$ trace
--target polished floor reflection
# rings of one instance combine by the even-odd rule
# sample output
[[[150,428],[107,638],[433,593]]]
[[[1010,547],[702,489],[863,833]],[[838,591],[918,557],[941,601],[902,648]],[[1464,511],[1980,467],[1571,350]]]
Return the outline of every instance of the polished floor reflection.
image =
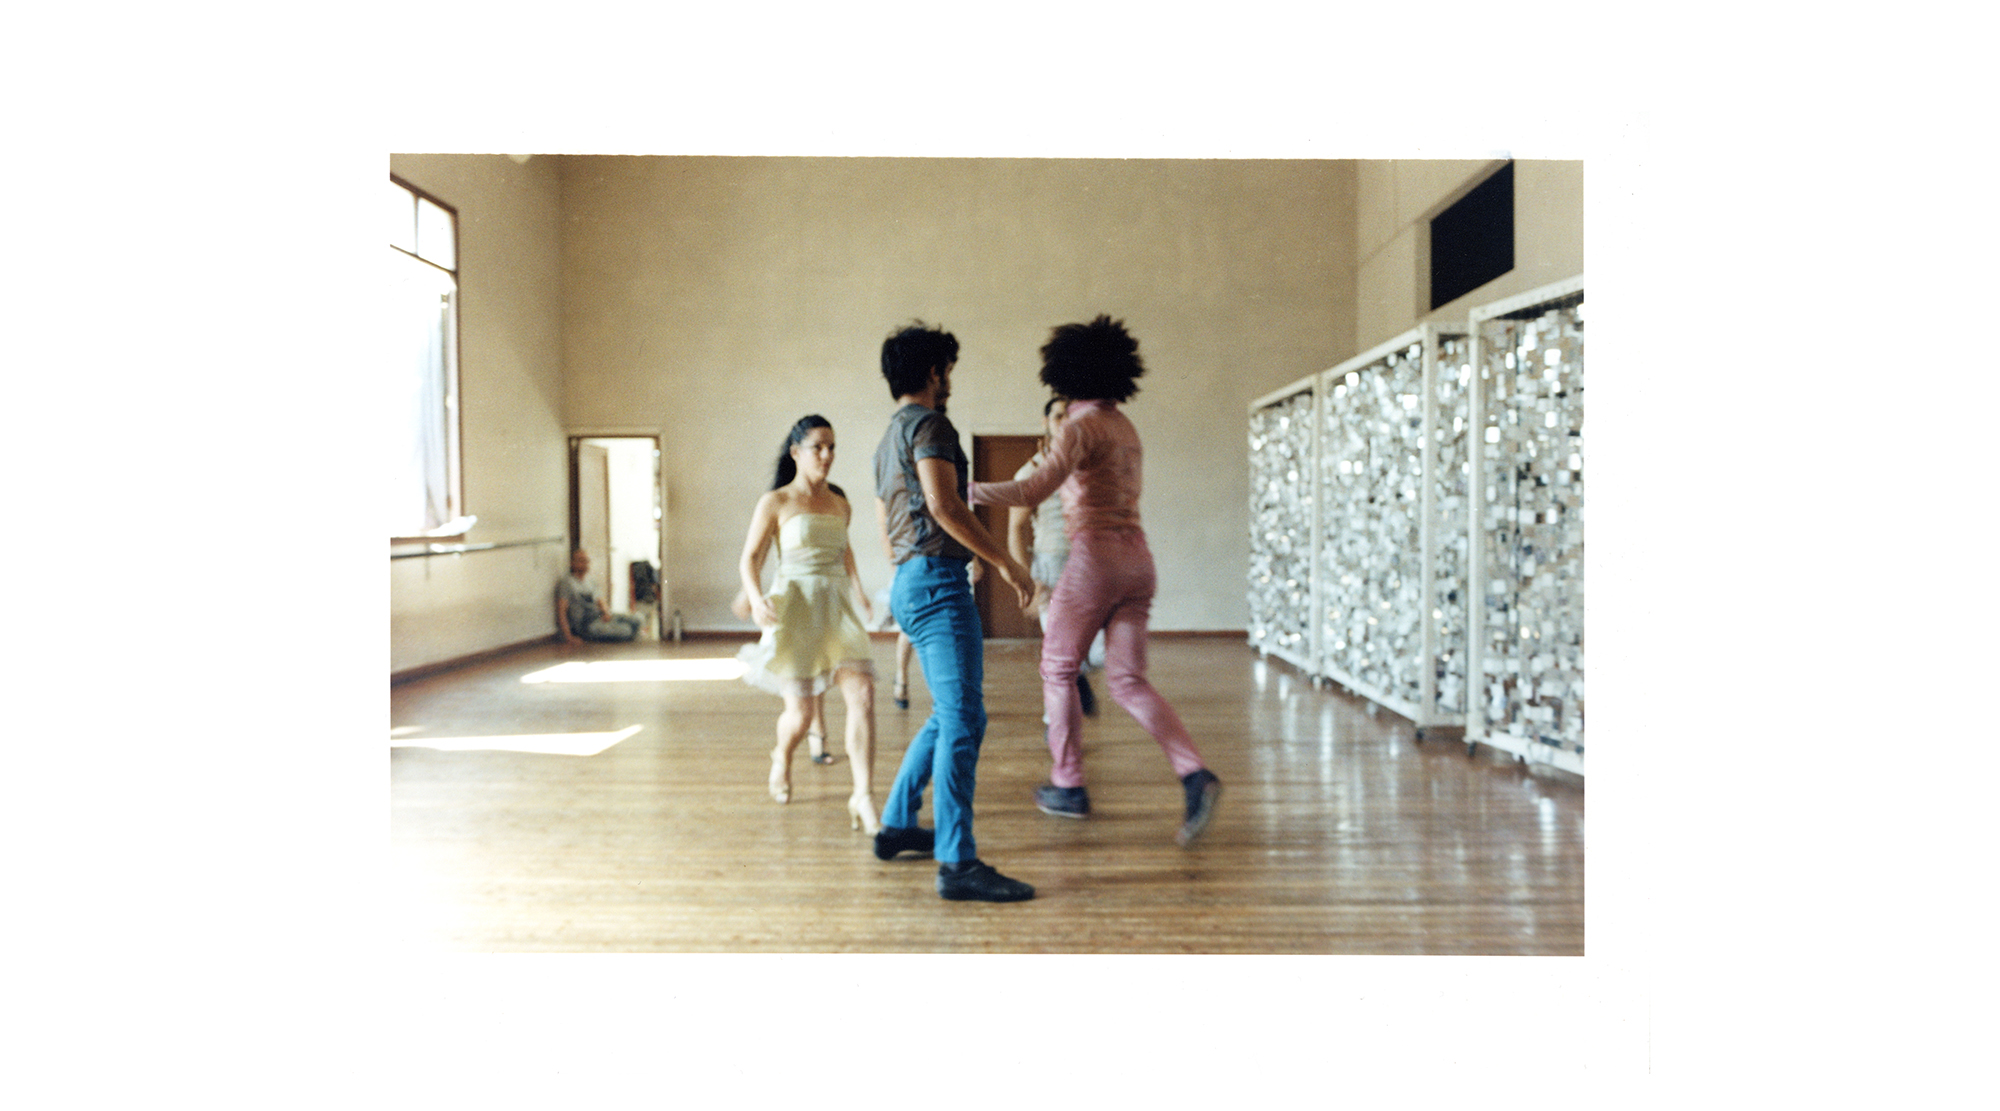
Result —
[[[982,858],[1039,889],[1032,903],[996,906],[938,900],[931,861],[878,862],[847,822],[848,768],[796,761],[790,805],[771,803],[764,788],[778,700],[731,678],[732,641],[533,648],[493,662],[393,687],[390,768],[392,855],[403,939],[414,946],[477,951],[1555,954],[1584,953],[1584,792],[1581,780],[1442,739],[1415,744],[1409,722],[1341,693],[1311,687],[1293,668],[1229,638],[1158,639],[1151,645],[1151,673],[1226,786],[1216,823],[1193,851],[1174,846],[1181,792],[1157,747],[1123,711],[1109,705],[1085,730],[1093,816],[1078,823],[1035,811],[1030,794],[1047,773],[1034,642],[988,642],[986,687],[991,724],[979,768],[976,830]],[[877,804],[929,702],[919,677],[907,712],[888,699],[892,645],[879,641]],[[837,753],[843,711],[837,694],[828,696]]]

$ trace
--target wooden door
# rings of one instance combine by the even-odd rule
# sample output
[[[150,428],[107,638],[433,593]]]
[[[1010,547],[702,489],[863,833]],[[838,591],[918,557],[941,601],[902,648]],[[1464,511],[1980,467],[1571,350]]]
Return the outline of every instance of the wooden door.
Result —
[[[1037,638],[1042,634],[1035,618],[1021,611],[1010,588],[989,570],[975,588],[976,601],[986,637],[1000,639]],[[972,477],[978,481],[1008,481],[1034,455],[1040,437],[1019,435],[975,436],[973,440]],[[974,513],[995,539],[1005,546],[1008,511],[1005,507],[974,506]]]
[[[581,443],[577,450],[577,480],[576,497],[577,545],[587,551],[592,561],[591,581],[602,584],[600,596],[606,611],[619,612],[626,608],[620,597],[619,578],[612,566],[610,531],[608,450],[600,445]]]

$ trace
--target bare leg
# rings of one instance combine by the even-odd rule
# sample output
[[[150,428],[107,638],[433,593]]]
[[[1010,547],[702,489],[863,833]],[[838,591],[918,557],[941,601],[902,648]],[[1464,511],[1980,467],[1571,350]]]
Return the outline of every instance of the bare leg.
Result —
[[[789,771],[792,754],[805,736],[809,717],[809,699],[792,694],[785,694],[785,708],[778,717],[776,729],[777,744],[771,755],[772,763],[769,785],[770,794],[776,802],[787,803],[790,795]]]
[[[908,681],[910,665],[913,654],[913,645],[907,635],[899,631],[897,640],[896,659],[896,678],[893,698],[899,710],[909,708]]]
[[[823,692],[812,697],[808,702],[807,738],[810,757],[813,763],[823,765],[834,763],[834,758],[826,750],[827,730],[825,712],[825,697]]]
[[[872,773],[875,743],[875,723],[872,675],[856,670],[847,670],[840,673],[841,686],[846,708],[846,747],[854,789],[848,804],[852,828],[859,828],[871,836],[880,830],[880,824],[872,797]]]

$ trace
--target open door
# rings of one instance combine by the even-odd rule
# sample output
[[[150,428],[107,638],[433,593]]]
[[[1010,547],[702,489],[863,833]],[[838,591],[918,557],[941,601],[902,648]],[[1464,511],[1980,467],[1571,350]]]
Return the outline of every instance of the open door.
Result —
[[[633,565],[645,564],[643,579],[654,586],[664,582],[663,537],[664,516],[659,477],[659,441],[655,435],[570,437],[570,529],[572,546],[585,548],[593,563],[592,578],[610,610],[641,617],[643,629],[657,629],[658,592],[650,599],[633,599]]]

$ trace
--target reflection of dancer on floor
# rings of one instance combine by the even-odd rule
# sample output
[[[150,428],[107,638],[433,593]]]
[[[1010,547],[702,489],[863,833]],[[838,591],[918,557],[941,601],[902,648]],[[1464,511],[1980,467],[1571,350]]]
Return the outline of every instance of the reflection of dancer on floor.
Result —
[[[827,481],[835,449],[833,429],[824,418],[812,414],[795,423],[778,462],[773,488],[756,504],[739,567],[752,617],[764,631],[761,640],[738,654],[746,665],[745,680],[783,695],[786,706],[778,718],[769,787],[772,798],[781,803],[790,801],[790,759],[813,719],[812,702],[833,682],[840,684],[847,709],[846,743],[854,790],[847,804],[852,826],[874,834],[880,828],[872,800],[874,732],[872,651],[862,614],[873,609],[861,589],[847,534],[852,509],[841,490]],[[763,559],[775,541],[781,556],[777,576],[768,595],[760,588]]]
[[[1105,631],[1107,691],[1159,744],[1184,787],[1185,817],[1176,839],[1186,847],[1208,826],[1221,787],[1218,778],[1207,768],[1177,714],[1146,679],[1147,624],[1156,587],[1155,568],[1138,512],[1143,450],[1136,429],[1118,406],[1138,392],[1136,379],[1145,373],[1134,341],[1121,324],[1101,315],[1093,323],[1060,325],[1043,348],[1041,382],[1070,402],[1064,424],[1036,472],[1023,481],[971,484],[967,497],[976,505],[1036,505],[1069,483],[1063,501],[1071,554],[1048,605],[1041,669],[1053,765],[1050,783],[1036,790],[1037,807],[1056,816],[1084,818],[1090,810],[1082,768],[1080,699],[1075,684],[1089,640],[1099,629]]]
[[[1034,611],[1046,634],[1048,600],[1068,558],[1069,543],[1063,524],[1063,497],[1051,496],[1035,506],[1010,506],[1007,537],[1010,554],[1029,567],[1035,582]],[[1049,447],[1061,430],[1068,404],[1066,398],[1053,397],[1044,406],[1045,435],[1033,457],[1014,474],[1016,480],[1028,479],[1044,462]],[[1103,666],[1103,634],[1100,629],[1075,680],[1083,714],[1095,717],[1097,704],[1087,674],[1090,669]]]

